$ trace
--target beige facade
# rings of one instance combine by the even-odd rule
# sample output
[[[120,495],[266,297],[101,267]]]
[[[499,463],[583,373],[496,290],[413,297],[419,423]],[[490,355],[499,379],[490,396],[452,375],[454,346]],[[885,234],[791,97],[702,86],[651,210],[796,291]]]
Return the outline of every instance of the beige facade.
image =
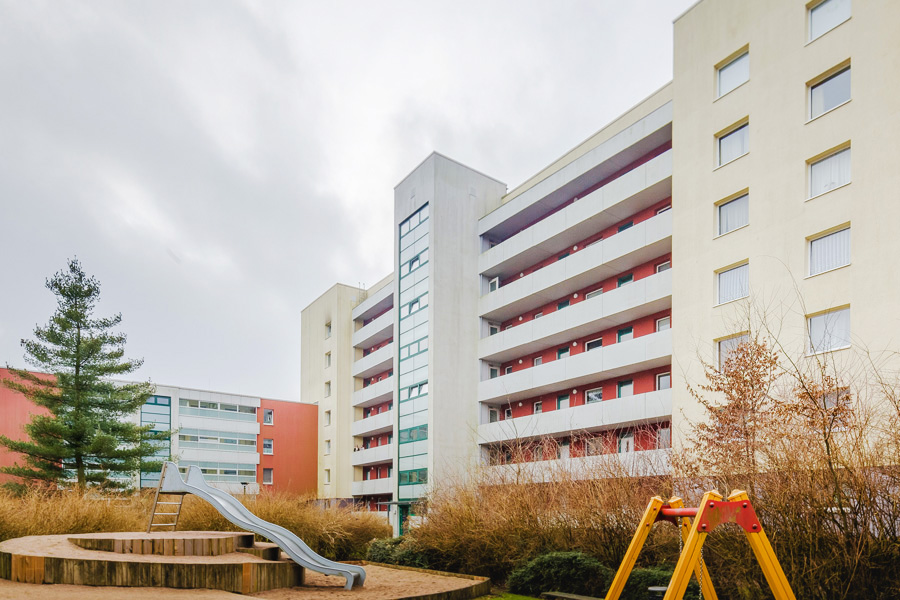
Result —
[[[753,328],[770,329],[793,358],[809,355],[808,316],[838,308],[850,308],[850,345],[826,356],[839,365],[855,360],[864,349],[877,353],[898,346],[900,326],[896,300],[900,287],[900,272],[892,261],[900,252],[900,239],[895,230],[900,217],[900,172],[895,165],[900,152],[900,48],[896,36],[900,3],[886,0],[831,0],[829,6],[797,0],[702,0],[675,22],[674,40],[673,191],[674,318],[673,410],[676,440],[699,411],[685,388],[703,377],[699,357],[716,364],[717,341]],[[810,240],[850,226],[849,263],[811,276]],[[718,273],[743,262],[749,265],[749,296],[720,303]],[[718,204],[749,193],[748,223],[724,234],[720,229]],[[720,166],[718,137],[748,122],[749,151]],[[849,167],[836,168],[825,186],[810,171],[812,163],[843,148],[850,148]],[[830,91],[822,114],[821,98],[810,95],[813,86],[849,65],[849,97],[844,97],[840,86]],[[747,50],[750,70],[744,83],[740,70],[723,74],[718,70]],[[742,153],[729,147],[721,150],[729,157]],[[737,84],[729,93],[719,95],[720,76],[725,90]],[[820,16],[833,22],[821,25]]]
[[[318,496],[325,499],[350,497],[354,471],[351,461],[353,447],[345,442],[351,437],[351,426],[354,419],[354,410],[351,404],[353,385],[351,370],[354,360],[354,351],[351,341],[354,327],[351,317],[352,310],[365,296],[366,291],[351,286],[336,284],[301,312],[301,358],[302,364],[301,397],[305,403],[318,403]]]

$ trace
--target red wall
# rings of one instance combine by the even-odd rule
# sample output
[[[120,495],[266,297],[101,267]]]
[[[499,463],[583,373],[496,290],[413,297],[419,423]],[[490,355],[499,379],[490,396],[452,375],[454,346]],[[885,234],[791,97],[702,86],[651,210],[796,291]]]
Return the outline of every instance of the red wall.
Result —
[[[390,338],[383,341],[369,348],[364,349],[363,356],[366,356],[386,346],[392,342],[394,338]]]
[[[36,406],[23,395],[0,385],[0,434],[15,440],[27,440],[28,436],[24,433],[24,425],[29,422],[32,414],[48,415],[49,411],[41,407]],[[16,462],[25,467],[24,456],[9,452],[4,448],[0,448],[0,466],[13,466]],[[5,379],[17,380],[8,369],[0,368],[0,380]],[[12,481],[20,481],[19,479],[5,474],[0,474],[0,484]],[[51,375],[38,374],[43,378],[54,379]]]
[[[385,379],[393,375],[393,369],[390,369],[382,373],[377,374],[369,378],[365,378],[363,382],[363,387],[367,387],[372,384],[376,383]]]
[[[257,439],[257,448],[260,455],[260,463],[257,470],[257,481],[262,489],[295,493],[317,494],[317,425],[318,405],[274,400],[261,399],[260,409],[256,412],[261,429]],[[267,425],[262,423],[264,409],[274,409],[274,425]],[[273,468],[273,485],[264,485],[263,482],[263,468]],[[273,455],[263,454],[263,438],[274,440]]]

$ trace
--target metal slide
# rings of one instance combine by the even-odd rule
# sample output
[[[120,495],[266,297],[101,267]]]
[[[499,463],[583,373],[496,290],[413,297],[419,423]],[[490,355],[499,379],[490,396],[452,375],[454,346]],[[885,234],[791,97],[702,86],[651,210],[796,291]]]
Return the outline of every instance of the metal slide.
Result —
[[[250,511],[234,497],[228,493],[209,486],[205,481],[198,466],[189,466],[186,482],[182,480],[176,464],[167,462],[163,470],[163,480],[160,485],[160,493],[191,493],[209,502],[229,521],[239,527],[264,537],[276,544],[298,564],[308,569],[324,574],[344,577],[346,581],[344,588],[350,590],[356,585],[362,586],[367,575],[362,567],[331,561],[315,553],[298,537],[287,529],[259,518]]]

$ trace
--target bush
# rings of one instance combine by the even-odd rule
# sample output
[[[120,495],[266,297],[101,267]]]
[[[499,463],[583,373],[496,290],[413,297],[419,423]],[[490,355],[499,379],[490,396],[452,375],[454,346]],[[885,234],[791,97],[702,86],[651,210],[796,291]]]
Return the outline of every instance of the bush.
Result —
[[[394,564],[393,554],[397,546],[404,540],[401,536],[394,538],[374,539],[369,545],[367,550],[366,559],[368,561],[389,564]]]
[[[366,560],[388,564],[429,569],[433,562],[423,550],[412,539],[405,537],[373,540],[370,544],[366,556]]]
[[[666,567],[651,567],[649,568],[635,568],[630,575],[620,598],[622,600],[645,600],[648,596],[647,588],[651,586],[668,586],[674,570]],[[694,578],[689,583],[687,590],[684,596],[684,600],[694,600],[700,598],[700,588]]]
[[[602,597],[607,590],[613,578],[613,571],[594,558],[581,552],[552,552],[538,557],[512,572],[508,581],[509,590],[514,593],[538,597],[542,592],[555,591]]]

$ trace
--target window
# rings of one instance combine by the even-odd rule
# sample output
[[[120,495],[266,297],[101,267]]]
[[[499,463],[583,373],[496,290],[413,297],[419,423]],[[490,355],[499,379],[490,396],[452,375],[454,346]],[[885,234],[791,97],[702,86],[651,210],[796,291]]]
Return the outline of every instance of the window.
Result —
[[[326,339],[331,337],[332,330],[332,326],[331,322],[329,322],[325,324],[325,330],[326,328],[325,337]]]
[[[656,389],[660,390],[671,389],[671,373],[661,373],[656,375]]]
[[[718,96],[721,97],[739,86],[749,80],[749,52],[745,52],[718,69]]]
[[[324,385],[324,395],[326,398],[331,396],[331,383],[330,381],[326,381]]]
[[[600,295],[604,292],[603,291],[602,287],[585,294],[585,298],[586,300]]]
[[[656,332],[658,332],[670,329],[670,323],[671,317],[664,317],[656,320]]]
[[[585,351],[589,351],[603,347],[602,346],[602,338],[598,338],[593,340],[588,341],[585,345]]]
[[[656,210],[656,215],[659,215],[671,210],[671,205],[667,205],[663,207]]]
[[[557,359],[560,359],[565,358],[569,356],[570,350],[568,346],[560,348],[557,351]]]
[[[617,342],[621,342],[628,341],[633,339],[633,327],[627,327],[618,330],[617,335]]]
[[[420,264],[420,258],[418,255],[414,257],[409,261],[409,271],[411,271],[417,268]]]
[[[849,183],[851,179],[851,156],[850,149],[848,148],[830,155],[822,159],[810,164],[810,199]]]
[[[721,304],[749,296],[749,264],[745,264],[718,273],[718,303]]]
[[[535,357],[533,360],[533,366],[540,366],[542,363],[542,357],[538,356],[540,357]]]
[[[268,425],[274,425],[274,409],[263,409],[263,424]]]
[[[565,252],[558,256],[557,260],[560,261],[569,256],[569,252]]]
[[[490,366],[489,369],[489,378],[491,379],[495,378],[499,376],[499,367],[495,366]]]
[[[533,318],[536,319],[540,318],[544,315],[542,314],[544,313],[540,312],[535,313],[535,314]]]
[[[812,41],[846,21],[851,17],[851,0],[825,0],[809,8],[809,40]]]
[[[848,67],[810,87],[810,119],[815,118],[841,105],[850,100],[851,71]]]
[[[809,244],[809,276],[815,275],[850,264],[850,227],[811,240]]]
[[[419,299],[415,299],[409,303],[409,307],[408,314],[410,314],[420,309],[420,301]]]
[[[671,447],[671,430],[669,426],[661,427],[657,432],[657,449],[667,449]]]
[[[741,196],[718,205],[718,235],[723,235],[749,224],[749,195],[745,194]]]
[[[331,366],[331,354],[332,353],[329,352],[325,353],[325,358],[324,363],[326,368]]]
[[[498,324],[493,323],[489,323],[489,335],[494,335],[500,332],[500,325]]]
[[[602,401],[602,388],[595,388],[597,389],[588,390],[586,393],[586,403],[593,403]]]
[[[817,353],[850,347],[850,308],[844,308],[813,316],[808,318],[809,338],[809,353]]]
[[[565,409],[569,408],[570,404],[570,396],[567,394],[561,394],[563,395],[558,395],[557,400],[557,410]]]
[[[561,310],[569,306],[570,305],[570,301],[568,300],[569,299],[558,302],[557,306],[557,310]]]
[[[500,282],[499,277],[494,277],[496,278],[492,278],[489,282],[489,291],[492,292],[497,290],[500,286]]]
[[[542,412],[542,401],[537,401],[533,403],[533,413],[536,414],[541,414]]]
[[[633,227],[634,223],[633,221],[629,221],[629,222],[623,224],[618,227],[617,232],[621,233],[622,232],[632,227]]]
[[[667,270],[671,269],[671,261],[666,261],[664,262],[659,264],[655,266],[656,272],[656,273],[660,273]]]
[[[505,374],[511,374],[513,371],[513,367],[511,366],[507,366],[505,369]]]
[[[718,165],[721,166],[742,156],[749,152],[749,124],[745,124],[735,129],[718,137]]]
[[[324,410],[324,425],[326,426],[330,426],[331,424],[331,412],[330,410],[326,410],[325,412]]]
[[[617,382],[617,397],[620,398],[631,396],[633,395],[633,380],[625,380]]]
[[[263,478],[262,483],[266,485],[273,485],[273,468],[263,468]],[[330,483],[330,470],[326,469],[326,483]]]
[[[617,288],[624,286],[633,282],[633,274],[630,274],[619,277],[617,281]]]
[[[504,419],[511,419],[512,417],[512,412],[511,408],[506,408],[504,411]]]
[[[633,433],[627,432],[629,433],[620,433],[618,440],[618,453],[628,453],[634,451],[634,437]]]
[[[263,439],[263,454],[268,455],[272,455],[274,452],[274,439]]]
[[[742,344],[749,340],[749,334],[742,334],[740,335],[725,339],[718,342],[718,353],[719,369],[722,370],[730,355]]]
[[[499,412],[498,410],[494,408],[490,408],[489,411],[489,421],[490,423],[494,423],[499,421]]]
[[[331,470],[329,469],[324,469],[324,479],[325,479],[324,483],[326,484],[330,484],[331,482]],[[271,471],[271,469],[264,469],[264,479],[265,477],[265,470],[267,470]]]
[[[325,440],[324,453],[325,455],[329,455],[331,452],[331,440]]]
[[[600,455],[604,453],[605,446],[603,438],[599,437],[594,437],[586,440],[585,447],[585,454],[589,456],[595,456]]]

